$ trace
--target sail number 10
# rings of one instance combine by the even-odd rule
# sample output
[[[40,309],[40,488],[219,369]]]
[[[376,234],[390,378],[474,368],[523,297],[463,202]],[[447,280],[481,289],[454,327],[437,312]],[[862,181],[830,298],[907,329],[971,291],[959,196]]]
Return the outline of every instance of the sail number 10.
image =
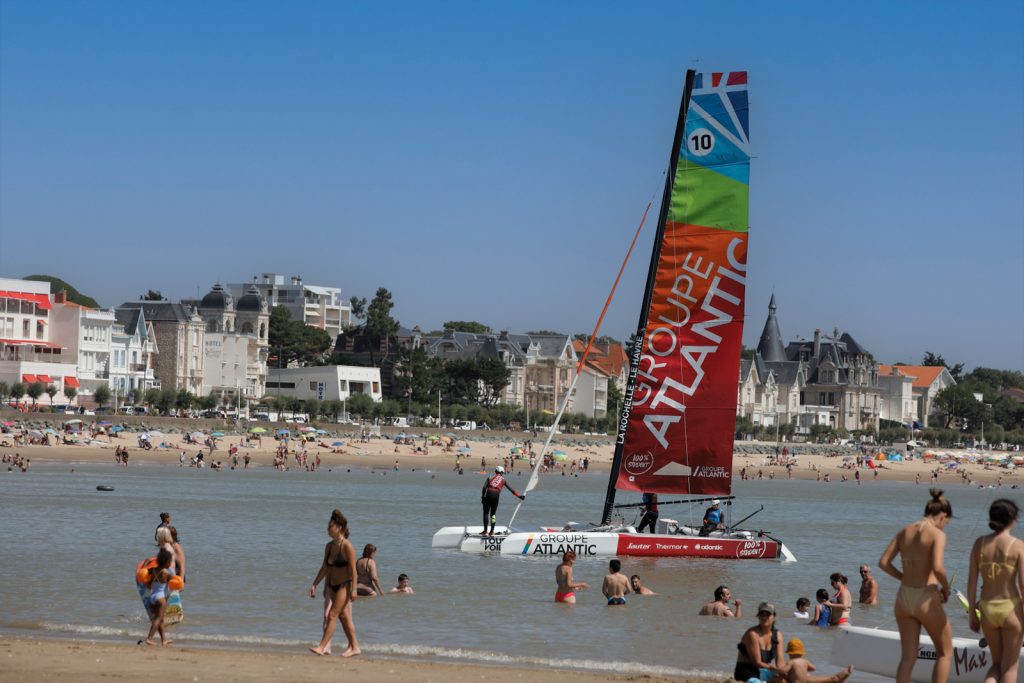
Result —
[[[699,128],[691,132],[687,140],[688,151],[694,156],[703,157],[710,153],[713,149],[715,145],[715,139],[711,131],[705,128]]]

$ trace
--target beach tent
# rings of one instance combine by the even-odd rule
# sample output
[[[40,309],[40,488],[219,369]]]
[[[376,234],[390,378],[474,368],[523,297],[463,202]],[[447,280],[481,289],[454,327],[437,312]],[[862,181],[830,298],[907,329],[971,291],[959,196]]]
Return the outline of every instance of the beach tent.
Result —
[[[472,450],[468,447],[461,447],[457,449],[458,454],[459,453],[468,453]]]
[[[267,430],[265,428],[261,427],[254,427],[249,430],[252,433],[257,434],[261,434],[266,432]]]
[[[215,431],[210,434],[211,437],[218,438],[224,437],[224,433],[217,431]]]
[[[331,443],[332,447],[341,447],[346,445],[345,442],[338,441]]]
[[[903,456],[897,453],[896,453],[888,455],[888,460],[892,462],[902,462],[903,460]]]

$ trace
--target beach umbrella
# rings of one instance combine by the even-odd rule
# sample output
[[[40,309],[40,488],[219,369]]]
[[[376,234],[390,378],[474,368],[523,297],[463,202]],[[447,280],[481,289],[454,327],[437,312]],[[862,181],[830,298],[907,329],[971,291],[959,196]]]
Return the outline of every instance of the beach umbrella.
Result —
[[[268,430],[262,427],[254,427],[249,430],[252,434],[253,433],[259,434],[264,433]]]
[[[565,452],[559,449],[555,449],[552,454],[555,456],[561,455],[562,456],[566,456]]]
[[[298,431],[303,432],[314,432],[317,430],[314,428],[309,426],[306,426],[298,428]]]
[[[7,421],[3,422],[4,427],[5,426],[14,426],[15,424],[14,422],[10,421]]]
[[[436,441],[442,438],[437,435],[431,435],[426,438],[430,441]]]
[[[345,446],[345,442],[342,442],[339,441],[331,443],[332,447],[340,447]]]
[[[42,437],[43,433],[36,429],[32,429],[27,432],[31,436],[38,437]]]
[[[457,437],[457,435],[455,433],[449,432],[444,434],[446,435],[444,436],[453,437]]]
[[[150,434],[148,433],[140,433],[137,438],[140,440],[146,440],[146,441],[150,440]]]
[[[207,436],[203,433],[197,431],[190,434],[190,437],[195,440],[198,439],[202,439],[206,437]]]
[[[164,433],[158,430],[153,430],[149,432],[150,435],[156,437],[160,437],[164,436]]]
[[[325,435],[329,433],[326,430],[322,429],[317,429],[315,430],[317,434]]]
[[[277,431],[278,434],[286,434],[284,435],[290,434],[290,431],[287,429],[282,428]]]
[[[461,447],[457,449],[457,452],[462,453],[468,453],[472,450],[468,447]]]
[[[224,433],[223,433],[219,431],[213,431],[210,436],[213,437],[217,438],[224,437]]]
[[[119,426],[112,426],[109,431],[116,433],[123,431],[124,431],[124,427],[117,425]]]
[[[567,457],[565,453],[559,452],[557,452],[553,455],[553,459],[557,461],[563,461],[567,459]]]
[[[113,423],[108,421],[104,421],[97,423],[99,427],[100,426],[103,427],[112,426]]]
[[[57,435],[58,433],[55,429],[47,427],[44,431],[49,434]]]
[[[83,422],[83,420],[79,419],[73,419],[65,421],[64,425],[78,424]]]

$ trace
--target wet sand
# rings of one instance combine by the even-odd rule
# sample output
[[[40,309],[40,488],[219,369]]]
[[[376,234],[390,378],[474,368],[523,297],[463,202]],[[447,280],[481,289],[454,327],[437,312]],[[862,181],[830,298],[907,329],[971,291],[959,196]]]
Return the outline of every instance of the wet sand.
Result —
[[[24,681],[67,680],[89,683],[117,681],[144,681],[176,683],[183,681],[254,681],[335,682],[341,677],[352,683],[420,681],[442,681],[446,683],[466,683],[489,679],[533,681],[540,683],[606,682],[613,683],[636,680],[636,676],[619,676],[559,670],[525,669],[439,662],[418,662],[388,659],[322,657],[252,651],[178,647],[174,645],[163,647],[105,644],[83,641],[0,638],[0,683],[20,683]],[[645,675],[643,679],[650,682],[664,681],[704,683],[718,679],[677,678]]]

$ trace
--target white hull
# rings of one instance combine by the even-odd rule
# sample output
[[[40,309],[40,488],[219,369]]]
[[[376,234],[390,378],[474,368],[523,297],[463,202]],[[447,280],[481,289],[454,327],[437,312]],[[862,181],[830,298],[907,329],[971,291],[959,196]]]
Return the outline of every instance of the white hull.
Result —
[[[895,631],[849,626],[842,626],[836,632],[830,661],[834,665],[844,667],[851,664],[856,670],[894,678],[901,656],[899,633]],[[992,662],[989,650],[979,646],[979,639],[953,638],[953,655],[948,681],[955,683],[983,683],[985,675]],[[913,682],[930,683],[935,656],[935,651],[931,639],[922,632],[917,661],[910,677]],[[1020,662],[1024,668],[1024,653]]]
[[[465,538],[470,535],[481,535],[485,529],[481,526],[449,526],[441,529],[435,533],[432,539],[432,548],[451,548],[455,549],[459,548]],[[495,534],[507,534],[509,529],[505,526],[495,526]]]

